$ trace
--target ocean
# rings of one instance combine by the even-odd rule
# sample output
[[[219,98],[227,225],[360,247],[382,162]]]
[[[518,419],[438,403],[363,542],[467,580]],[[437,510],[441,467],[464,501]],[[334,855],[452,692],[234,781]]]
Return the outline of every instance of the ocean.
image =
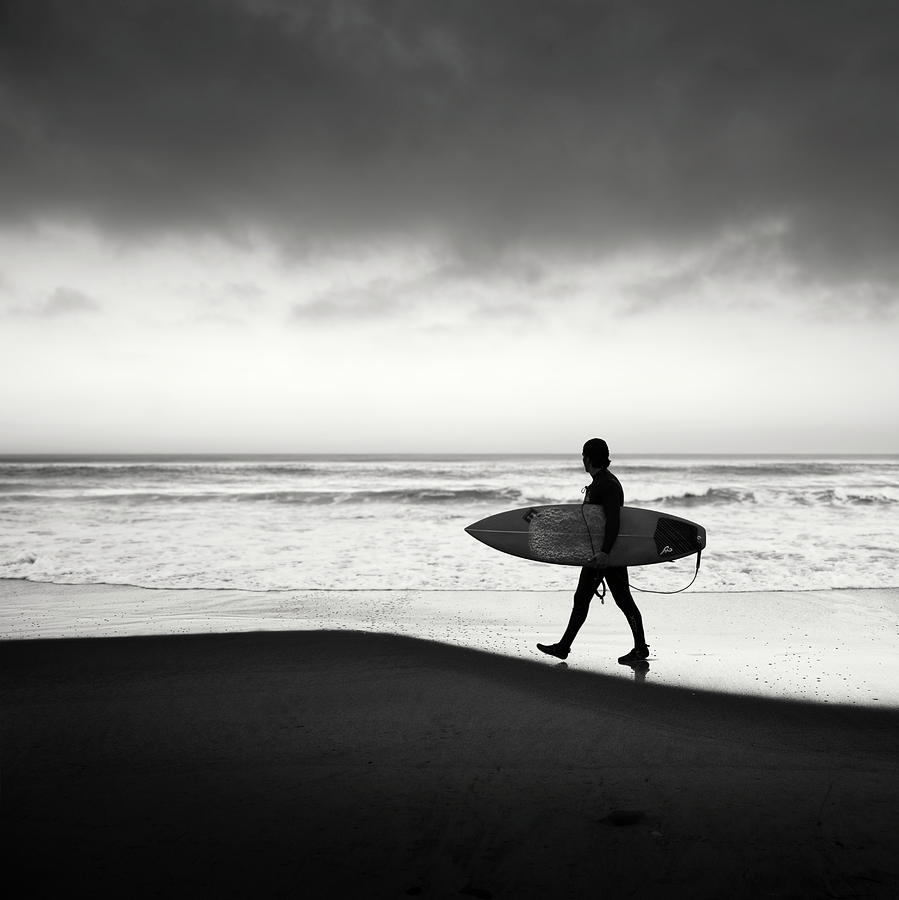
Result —
[[[456,590],[547,591],[572,589],[577,576],[572,569],[516,559],[491,550],[465,534],[463,527],[494,512],[528,505],[579,502],[588,479],[576,455],[406,456],[369,456],[0,458],[0,577],[45,582],[255,590]],[[899,456],[627,456],[615,457],[612,468],[624,485],[627,504],[663,510],[697,521],[707,528],[707,547],[693,592],[765,591],[896,587],[899,583]],[[632,584],[640,590],[673,591],[687,584],[693,576],[695,557],[632,571]]]

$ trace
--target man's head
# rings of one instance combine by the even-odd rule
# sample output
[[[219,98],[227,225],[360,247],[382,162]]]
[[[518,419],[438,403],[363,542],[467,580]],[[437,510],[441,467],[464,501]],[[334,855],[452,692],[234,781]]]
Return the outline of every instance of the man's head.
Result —
[[[583,456],[585,468],[607,468],[610,463],[609,451],[607,443],[603,439],[595,438],[591,438],[583,446]]]

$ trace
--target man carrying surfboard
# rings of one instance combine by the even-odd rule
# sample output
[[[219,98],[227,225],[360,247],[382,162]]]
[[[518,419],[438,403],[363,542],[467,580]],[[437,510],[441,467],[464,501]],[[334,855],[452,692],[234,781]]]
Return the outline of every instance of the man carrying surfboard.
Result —
[[[582,568],[577,588],[574,595],[572,612],[565,632],[558,643],[549,645],[537,643],[537,648],[544,653],[563,660],[568,657],[573,641],[587,617],[591,600],[604,578],[618,608],[624,613],[633,634],[634,648],[618,659],[619,663],[628,664],[647,660],[649,653],[645,638],[641,614],[633,599],[629,586],[628,569],[624,566],[608,567],[608,558],[619,532],[621,507],[625,504],[623,489],[616,476],[609,471],[610,459],[607,443],[600,438],[592,438],[584,444],[582,455],[585,471],[592,476],[592,482],[585,490],[584,504],[601,504],[605,517],[605,526],[602,544],[588,564]]]

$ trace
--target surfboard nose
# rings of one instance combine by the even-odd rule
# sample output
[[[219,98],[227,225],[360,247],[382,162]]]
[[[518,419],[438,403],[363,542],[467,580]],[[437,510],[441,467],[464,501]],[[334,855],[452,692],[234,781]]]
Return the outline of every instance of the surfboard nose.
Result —
[[[464,528],[464,531],[472,537],[478,540],[482,540],[481,533],[484,529],[485,518],[472,523]]]
[[[527,531],[527,523],[519,522],[521,510],[513,510],[490,515],[465,527],[465,531],[474,537],[481,539],[479,534],[512,530],[517,532],[522,531]]]
[[[475,531],[482,530],[487,519],[482,519],[472,523],[464,528],[465,532],[471,535]]]
[[[528,537],[529,519],[525,518],[528,509],[520,509],[498,513],[477,521],[466,527],[465,531],[472,537],[491,548],[517,556],[526,556],[528,547]]]

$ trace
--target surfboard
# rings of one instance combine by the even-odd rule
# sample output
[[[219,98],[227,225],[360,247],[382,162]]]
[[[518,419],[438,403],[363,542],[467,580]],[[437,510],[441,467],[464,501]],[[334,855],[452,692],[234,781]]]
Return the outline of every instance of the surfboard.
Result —
[[[559,565],[584,566],[600,550],[604,536],[605,514],[599,504],[556,504],[515,509],[489,516],[466,527],[465,532],[494,549],[522,558]],[[620,531],[609,556],[609,566],[640,566],[675,560],[700,552],[705,548],[706,532],[702,526],[677,516],[642,508],[624,506],[621,511]]]

